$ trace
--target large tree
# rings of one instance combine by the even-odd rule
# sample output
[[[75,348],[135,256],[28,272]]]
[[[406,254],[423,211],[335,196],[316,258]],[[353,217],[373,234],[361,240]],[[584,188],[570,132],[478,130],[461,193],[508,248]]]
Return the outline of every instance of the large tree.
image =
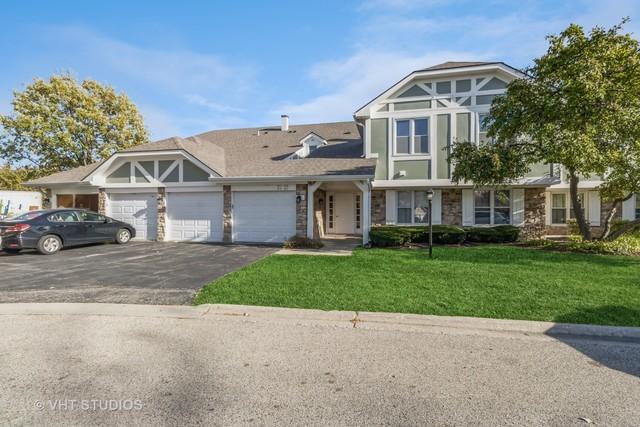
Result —
[[[0,157],[12,166],[38,170],[40,175],[90,164],[109,156],[116,151],[149,141],[148,135],[141,116],[136,107],[125,94],[116,92],[112,87],[103,85],[93,80],[76,81],[71,75],[52,76],[48,81],[36,79],[23,91],[14,93],[13,114],[0,116],[0,125],[3,130],[0,140]]]
[[[571,25],[558,35],[548,36],[548,51],[524,71],[525,76],[509,84],[506,95],[495,99],[492,105],[488,134],[495,138],[492,143],[478,145],[458,140],[449,159],[455,164],[453,181],[472,181],[477,185],[501,185],[513,182],[528,172],[532,165],[540,162],[558,164],[563,167],[570,186],[570,197],[580,232],[585,240],[592,240],[591,231],[578,195],[578,185],[581,179],[595,174],[603,177],[603,184],[599,187],[603,200],[613,202],[614,209],[605,220],[603,238],[613,239],[639,223],[634,221],[615,233],[610,233],[610,223],[621,203],[640,190],[640,53],[638,41],[621,30],[625,21],[609,29],[595,27],[587,34],[579,25]]]
[[[38,177],[38,170],[27,168],[13,168],[6,164],[0,166],[0,190],[12,190],[16,191],[25,190],[29,189],[21,184],[24,182]]]

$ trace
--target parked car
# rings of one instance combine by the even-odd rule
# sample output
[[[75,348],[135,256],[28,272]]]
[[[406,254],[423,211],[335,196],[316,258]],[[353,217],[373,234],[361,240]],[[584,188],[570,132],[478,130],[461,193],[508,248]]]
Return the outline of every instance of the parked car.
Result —
[[[135,237],[135,228],[131,225],[88,210],[76,209],[52,209],[46,210],[31,211],[4,221],[0,221],[0,247],[7,253],[17,253],[24,249],[35,249],[42,254],[49,255],[54,254],[64,247],[101,242],[115,242],[121,244],[125,244]]]

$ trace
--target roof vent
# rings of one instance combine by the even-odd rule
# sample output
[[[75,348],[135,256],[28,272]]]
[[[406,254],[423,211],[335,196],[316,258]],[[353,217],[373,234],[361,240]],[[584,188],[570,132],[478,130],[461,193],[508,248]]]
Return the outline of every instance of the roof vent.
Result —
[[[287,115],[281,115],[281,131],[284,132],[288,132],[289,130],[289,116]]]

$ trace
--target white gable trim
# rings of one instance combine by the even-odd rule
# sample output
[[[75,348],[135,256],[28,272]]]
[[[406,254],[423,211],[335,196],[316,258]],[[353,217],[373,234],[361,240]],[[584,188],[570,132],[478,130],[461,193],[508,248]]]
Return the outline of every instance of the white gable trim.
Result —
[[[151,160],[158,161],[153,157],[162,156],[179,156],[190,161],[200,168],[209,173],[210,177],[220,177],[221,175],[187,152],[183,150],[157,150],[159,151],[137,152],[120,152],[114,154],[102,164],[82,180],[82,182],[87,182],[93,185],[103,185],[105,181],[106,176],[114,162],[120,159],[127,161],[131,161],[133,169],[133,164],[138,161]],[[169,169],[173,169],[176,165],[172,165]],[[157,177],[160,181],[163,177]],[[147,173],[145,176],[149,178]]]
[[[370,116],[370,109],[383,99],[387,98],[414,79],[423,78],[436,78],[440,76],[452,76],[452,78],[458,75],[496,71],[502,72],[510,76],[517,78],[521,78],[526,75],[502,63],[493,63],[484,65],[444,69],[440,70],[418,71],[411,73],[395,84],[370,101],[354,113],[354,117],[366,117]],[[435,92],[431,90],[425,85],[418,85],[432,96],[435,96]],[[404,102],[411,98],[403,98]]]

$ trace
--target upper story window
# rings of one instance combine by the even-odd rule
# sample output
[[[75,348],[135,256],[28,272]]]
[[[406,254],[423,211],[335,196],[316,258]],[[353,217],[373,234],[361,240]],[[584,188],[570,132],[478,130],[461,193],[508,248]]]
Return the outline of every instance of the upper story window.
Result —
[[[510,224],[511,220],[511,210],[510,206],[511,196],[509,190],[479,190],[474,192],[474,222],[478,225],[495,225]]]
[[[418,119],[396,120],[395,154],[414,154],[429,154],[429,118],[420,118]]]
[[[488,130],[490,126],[492,121],[491,116],[487,113],[479,113],[478,116],[479,138],[479,144],[488,143],[492,143],[496,140],[494,138],[490,138],[487,136]]]

